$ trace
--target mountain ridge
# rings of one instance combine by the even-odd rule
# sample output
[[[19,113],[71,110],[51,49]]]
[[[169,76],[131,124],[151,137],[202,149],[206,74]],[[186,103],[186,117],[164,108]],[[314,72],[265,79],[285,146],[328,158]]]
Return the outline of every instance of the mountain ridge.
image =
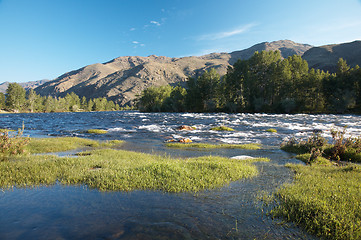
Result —
[[[280,41],[268,42],[260,43],[246,49],[229,53],[212,53],[201,56],[191,56],[176,58],[161,56],[151,55],[147,57],[133,56],[125,56],[116,58],[104,63],[98,63],[89,65],[79,69],[64,74],[55,79],[40,86],[35,89],[40,95],[64,96],[68,93],[73,92],[80,96],[86,96],[87,98],[104,97],[113,100],[121,105],[132,105],[132,102],[141,91],[151,86],[174,85],[180,84],[184,85],[188,77],[197,77],[206,70],[214,67],[220,75],[226,74],[227,68],[233,64],[239,59],[247,59],[251,57],[255,51],[269,50],[279,50],[282,56],[286,57],[296,54],[301,55],[313,46],[306,44],[295,43],[289,40],[282,40]]]
[[[339,58],[343,58],[351,67],[355,67],[357,65],[361,66],[361,40],[357,40],[351,42],[339,44],[333,44],[325,45],[317,47],[314,47],[308,50],[303,54],[302,58],[308,62],[310,68],[320,69],[326,71],[332,72],[336,72],[337,68],[337,63]]]
[[[19,85],[23,87],[26,90],[33,89],[51,80],[45,79],[41,79],[43,80],[32,81],[19,83]],[[8,87],[8,85],[12,82],[2,82],[4,83],[0,83],[0,92],[5,94]]]
[[[103,63],[96,63],[65,73],[53,80],[49,81],[34,81],[26,83],[20,83],[25,89],[34,88],[37,93],[44,96],[63,97],[67,94],[73,92],[82,97],[92,98],[105,97],[109,100],[113,100],[122,106],[127,105],[132,105],[135,98],[145,89],[151,86],[160,86],[169,84],[173,86],[180,84],[184,86],[189,77],[197,77],[205,71],[214,67],[221,76],[227,73],[227,68],[234,64],[238,59],[248,60],[256,51],[270,51],[279,50],[283,59],[295,54],[300,56],[309,63],[309,67],[331,72],[336,72],[337,68],[337,63],[340,57],[346,60],[351,67],[361,64],[361,41],[357,40],[349,43],[333,44],[315,47],[308,44],[297,43],[290,40],[280,40],[271,42],[262,42],[245,49],[228,53],[224,52],[218,53],[212,53],[200,56],[170,57],[151,55],[146,57],[140,56],[122,56]],[[0,92],[5,92],[8,84],[6,82],[0,85]]]

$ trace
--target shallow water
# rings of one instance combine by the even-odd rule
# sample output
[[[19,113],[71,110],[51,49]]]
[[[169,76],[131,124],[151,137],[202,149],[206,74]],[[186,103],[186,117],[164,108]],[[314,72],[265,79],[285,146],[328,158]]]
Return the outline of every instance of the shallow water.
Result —
[[[70,113],[12,114],[0,115],[0,128],[18,129],[24,121],[25,129],[24,134],[34,137],[61,136],[77,136],[103,140],[120,139],[128,141],[122,149],[159,154],[167,154],[179,157],[188,157],[206,155],[218,155],[228,157],[247,155],[255,157],[268,157],[272,161],[268,163],[256,163],[260,173],[258,177],[235,182],[220,189],[193,194],[186,193],[174,194],[153,191],[115,192],[101,192],[81,186],[66,186],[58,185],[28,189],[16,189],[0,191],[0,239],[310,239],[314,238],[291,224],[280,224],[280,220],[274,220],[262,213],[261,204],[256,197],[264,191],[271,192],[284,183],[292,181],[292,174],[283,164],[290,162],[298,162],[291,155],[278,149],[279,144],[289,136],[307,137],[315,129],[322,130],[325,137],[330,137],[330,128],[346,126],[353,135],[361,135],[360,117],[352,115],[282,115],[260,114],[182,114],[156,113],[150,114],[135,112],[99,112],[97,113]],[[188,137],[197,142],[250,143],[256,142],[264,145],[263,150],[216,149],[212,150],[194,150],[168,149],[164,147],[164,139]],[[221,132],[209,131],[210,126],[226,125],[235,129],[235,132]],[[110,133],[103,135],[95,135],[84,133],[91,128],[107,129]],[[186,132],[175,131],[176,127],[183,124],[195,126],[198,130]],[[267,128],[277,128],[277,133],[266,133]]]

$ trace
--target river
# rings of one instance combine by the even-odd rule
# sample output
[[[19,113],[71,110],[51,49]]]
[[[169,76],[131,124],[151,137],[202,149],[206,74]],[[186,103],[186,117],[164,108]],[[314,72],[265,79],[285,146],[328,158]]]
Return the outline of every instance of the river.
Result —
[[[66,113],[0,114],[0,128],[17,129],[24,123],[25,129],[24,134],[33,137],[73,136],[104,140],[118,139],[127,141],[122,148],[127,150],[158,154],[166,154],[176,157],[190,157],[213,154],[228,157],[247,155],[255,157],[268,157],[272,161],[265,163],[256,163],[260,173],[258,177],[234,182],[222,188],[195,194],[189,193],[167,193],[155,191],[113,192],[102,192],[82,186],[64,186],[59,184],[25,189],[0,190],[0,239],[317,239],[290,223],[284,223],[279,219],[273,219],[262,211],[258,196],[266,192],[272,192],[286,182],[292,182],[292,174],[284,165],[289,162],[300,163],[293,156],[280,150],[279,146],[281,142],[292,136],[303,138],[311,135],[313,130],[321,130],[325,138],[331,138],[330,129],[346,126],[349,134],[361,136],[361,116],[349,115],[228,114],[168,113],[142,113],[135,111],[122,111],[116,112]],[[263,146],[261,150],[220,149],[212,150],[197,150],[169,149],[164,146],[164,141],[171,139],[179,139],[185,137],[189,138],[196,142],[229,143],[259,143]],[[233,132],[223,132],[211,131],[209,127],[224,125],[237,130]],[[108,130],[108,134],[100,135],[87,134],[86,130],[95,128]],[[187,125],[195,126],[196,131],[177,131],[176,126]],[[270,128],[276,129],[277,133],[266,132]]]

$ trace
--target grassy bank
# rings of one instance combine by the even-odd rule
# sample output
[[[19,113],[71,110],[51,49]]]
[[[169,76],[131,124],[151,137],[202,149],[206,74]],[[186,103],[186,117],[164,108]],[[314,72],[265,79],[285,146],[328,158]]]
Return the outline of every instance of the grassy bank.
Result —
[[[272,214],[277,217],[283,217],[288,221],[292,221],[302,226],[308,231],[318,236],[328,239],[361,239],[361,167],[358,165],[353,165],[341,167],[313,165],[312,166],[296,165],[288,165],[295,173],[294,182],[281,188],[274,196],[277,207],[272,210]]]
[[[171,143],[166,143],[167,148],[168,147],[177,148],[195,148],[208,149],[223,148],[242,149],[257,150],[261,148],[261,145],[259,144],[218,144],[198,143],[186,143],[169,142]]]
[[[169,157],[138,153],[127,151],[102,148],[82,153],[77,158],[71,157],[59,157],[51,155],[19,155],[11,156],[8,161],[0,162],[0,188],[23,187],[29,187],[54,184],[58,181],[64,184],[73,184],[86,185],[91,188],[95,188],[105,191],[160,190],[170,192],[194,192],[221,187],[237,180],[257,176],[258,170],[251,162],[268,159],[238,160],[211,156],[186,159],[174,159]],[[48,139],[31,139],[30,144],[26,147],[31,153],[48,152],[52,150],[65,151],[64,146],[71,142],[77,146],[101,146],[100,143],[88,139],[68,138],[50,138]]]

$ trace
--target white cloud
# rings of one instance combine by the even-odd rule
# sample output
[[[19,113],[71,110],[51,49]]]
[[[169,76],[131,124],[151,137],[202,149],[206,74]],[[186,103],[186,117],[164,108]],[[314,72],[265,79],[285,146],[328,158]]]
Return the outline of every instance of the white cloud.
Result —
[[[143,47],[145,47],[145,44],[141,43],[137,41],[132,41],[133,45],[134,43],[134,48],[137,48],[138,46]]]
[[[150,23],[156,25],[156,26],[160,26],[161,24],[159,22],[155,21],[150,21]]]
[[[130,31],[135,31],[137,29],[135,28],[130,28]]]
[[[199,41],[208,40],[215,40],[222,39],[237,35],[246,32],[256,25],[257,24],[252,23],[250,24],[249,24],[239,27],[236,29],[230,31],[214,33],[215,34],[208,34],[200,36],[197,38]]]

